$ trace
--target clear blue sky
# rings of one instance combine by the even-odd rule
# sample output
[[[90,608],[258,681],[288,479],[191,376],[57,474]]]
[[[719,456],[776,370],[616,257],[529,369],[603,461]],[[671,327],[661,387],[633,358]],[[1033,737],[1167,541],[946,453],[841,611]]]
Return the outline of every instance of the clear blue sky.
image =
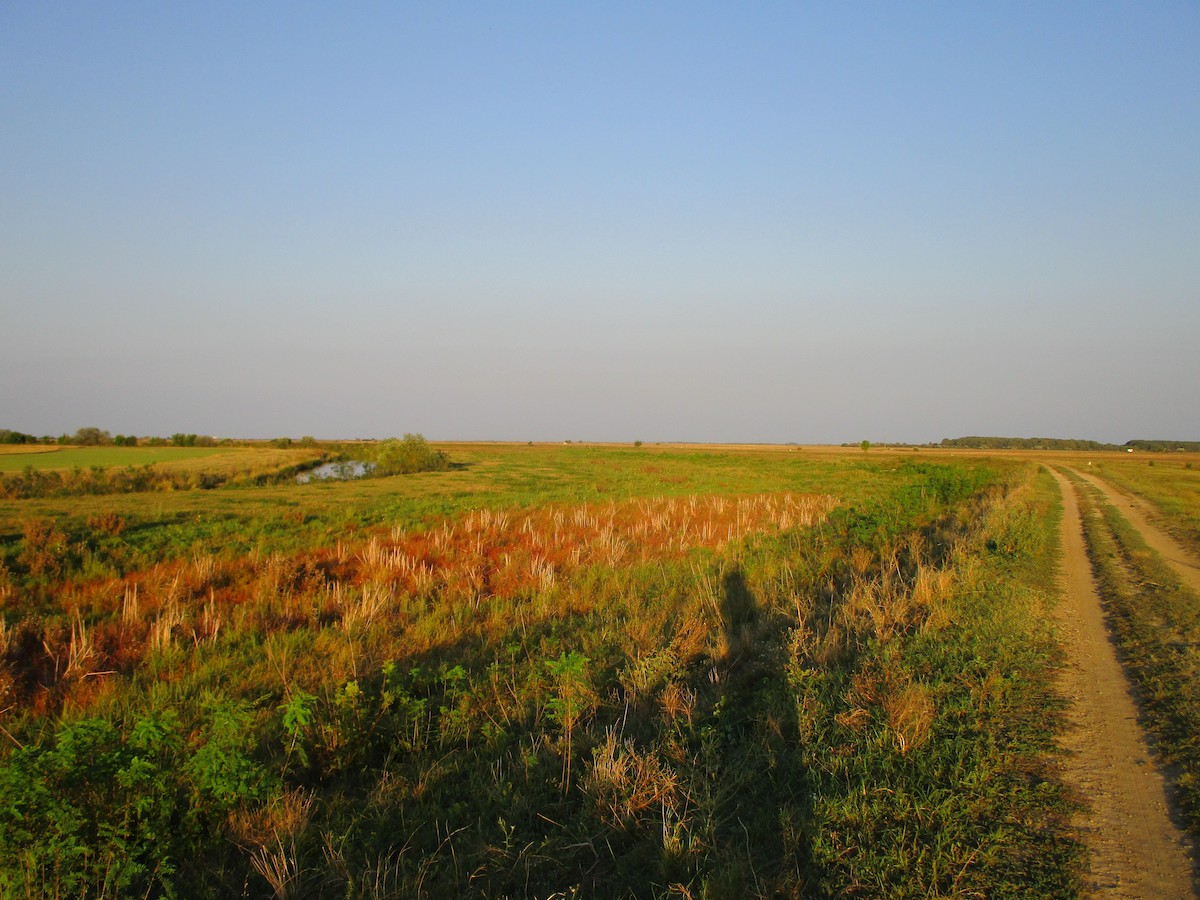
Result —
[[[116,433],[347,437],[423,432],[429,438],[752,441],[927,441],[968,434],[1200,439],[1200,5],[1193,3],[400,3],[7,3],[0,4],[0,427],[54,434],[93,424]]]

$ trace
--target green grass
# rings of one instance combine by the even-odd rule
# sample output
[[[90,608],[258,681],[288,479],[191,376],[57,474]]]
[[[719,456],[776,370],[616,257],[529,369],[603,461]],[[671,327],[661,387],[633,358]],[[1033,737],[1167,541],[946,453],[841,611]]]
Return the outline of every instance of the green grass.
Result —
[[[875,452],[810,458],[794,453],[633,448],[449,447],[455,470],[359,482],[23,501],[0,504],[7,572],[0,584],[7,650],[0,679],[8,744],[0,760],[0,894],[135,895],[540,896],[576,893],[595,897],[1075,896],[1079,853],[1066,825],[1070,807],[1053,765],[1057,702],[1047,688],[1057,655],[1044,612],[1053,594],[1054,485],[1030,465],[974,459],[945,463]],[[831,496],[837,507],[816,525],[752,529],[729,541],[650,551],[654,524],[668,498],[732,498],[785,492]],[[747,514],[736,501],[695,500],[688,518],[730,529]],[[605,525],[609,503],[634,505],[630,527]],[[439,573],[421,580],[410,574],[419,559]]]
[[[356,481],[190,491],[0,501],[0,548],[10,560],[16,553],[23,521],[45,517],[63,523],[68,532],[83,533],[87,518],[107,514],[120,516],[127,524],[123,541],[136,565],[197,554],[293,551],[372,528],[417,528],[474,510],[540,506],[551,503],[597,502],[638,496],[753,493],[761,491],[800,490],[834,494],[847,503],[862,503],[879,489],[899,463],[886,457],[866,462],[856,457],[813,460],[786,453],[667,451],[572,447],[448,447],[454,470]]]
[[[139,466],[151,464],[204,458],[240,452],[226,448],[147,447],[105,447],[63,449],[50,452],[0,454],[0,472],[19,472],[28,467],[38,470],[121,466]]]

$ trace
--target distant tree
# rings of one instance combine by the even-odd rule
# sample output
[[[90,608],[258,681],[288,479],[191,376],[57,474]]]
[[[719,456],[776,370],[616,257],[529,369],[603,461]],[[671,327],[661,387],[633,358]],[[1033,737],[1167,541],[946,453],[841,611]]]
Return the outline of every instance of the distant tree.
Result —
[[[113,437],[113,444],[117,446],[122,446],[122,447],[126,445],[126,436],[122,434],[118,434]]]
[[[201,447],[210,447],[214,446],[218,443],[214,437],[207,435],[199,435],[195,437],[194,445]]]
[[[443,470],[448,468],[449,463],[445,454],[432,448],[421,434],[406,433],[402,440],[391,438],[380,442],[376,447],[373,454],[376,474],[404,474],[418,472]]]
[[[26,434],[8,429],[0,429],[0,444],[18,444],[37,443],[37,438],[31,435]]]
[[[864,440],[860,443],[861,448],[864,452],[870,450],[871,442],[868,440]]]
[[[1078,450],[1099,451],[1120,449],[1115,445],[1088,440],[1049,438],[1021,438],[994,436],[967,436],[953,439],[942,439],[941,447],[972,449],[1017,449],[1056,450]]]
[[[79,429],[71,439],[71,443],[83,446],[94,446],[113,443],[111,436],[108,432],[95,427],[85,427]]]
[[[286,449],[292,447],[292,441],[290,437],[279,437],[271,441],[272,446],[279,449]]]
[[[301,437],[298,443],[298,446],[306,448],[314,448],[317,444],[316,440],[313,436],[307,435]]]
[[[197,435],[193,434],[176,433],[171,436],[171,445],[179,447],[191,447],[196,445]]]
[[[1146,440],[1140,439],[1126,442],[1124,448],[1146,451],[1169,451],[1192,452],[1200,451],[1200,442],[1192,441],[1157,440]]]
[[[639,448],[643,446],[643,441],[639,440],[635,440],[634,442],[634,446],[635,448]]]

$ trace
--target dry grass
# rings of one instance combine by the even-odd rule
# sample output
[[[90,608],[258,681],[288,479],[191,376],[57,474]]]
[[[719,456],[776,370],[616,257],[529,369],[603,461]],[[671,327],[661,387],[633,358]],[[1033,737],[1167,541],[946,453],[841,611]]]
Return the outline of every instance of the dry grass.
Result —
[[[265,806],[259,807],[238,806],[230,812],[226,827],[232,839],[240,846],[252,851],[260,851],[285,841],[289,842],[302,833],[308,825],[314,809],[314,797],[310,792],[299,789],[285,789]]]
[[[652,814],[668,818],[667,810],[674,810],[678,807],[680,782],[678,775],[653,753],[640,752],[631,740],[623,740],[615,729],[609,729],[602,744],[595,749],[583,785],[584,791],[592,797],[601,820],[620,830],[631,829],[648,821]]]
[[[160,461],[156,466],[166,471],[177,473],[202,473],[218,475],[229,479],[275,471],[319,458],[322,451],[303,449],[230,448],[217,454],[199,458]]]
[[[833,498],[818,495],[766,494],[741,497],[646,498],[616,503],[543,508],[519,513],[482,510],[424,532],[409,534],[394,529],[389,535],[372,538],[358,553],[358,578],[393,584],[398,590],[419,595],[435,589],[443,597],[509,596],[527,591],[549,591],[560,576],[590,566],[617,567],[679,557],[695,547],[718,549],[753,532],[812,525],[824,519],[834,505]]]
[[[15,456],[25,454],[39,454],[56,452],[61,450],[62,448],[56,445],[26,444],[2,444],[0,447],[0,456]]]

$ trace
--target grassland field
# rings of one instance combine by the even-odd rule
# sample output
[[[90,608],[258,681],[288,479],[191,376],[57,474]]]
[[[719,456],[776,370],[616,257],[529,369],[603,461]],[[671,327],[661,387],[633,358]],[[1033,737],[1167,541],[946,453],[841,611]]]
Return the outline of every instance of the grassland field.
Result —
[[[737,897],[1078,896],[1084,853],[1068,822],[1079,801],[1059,778],[1055,744],[1062,703],[1052,687],[1062,653],[1045,611],[1056,601],[1057,487],[1038,462],[1047,456],[1082,466],[1096,454],[988,454],[926,450],[477,443],[441,445],[453,463],[448,471],[349,481],[0,500],[0,896]],[[1200,484],[1185,460],[1103,460],[1101,472],[1151,500],[1177,529],[1192,529],[1189,509],[1165,501]],[[182,449],[170,464],[288,471],[306,450]],[[81,448],[79,467],[140,465]]]
[[[62,448],[56,445],[34,444],[0,444],[0,457],[8,455],[31,455],[41,453],[47,453],[60,452]]]
[[[114,446],[58,448],[35,446],[31,448],[22,447],[22,453],[11,450],[0,455],[0,472],[18,472],[29,466],[36,470],[102,467],[121,467],[153,465],[180,467],[181,463],[203,460],[206,468],[211,467],[218,470],[230,465],[237,466],[253,459],[257,466],[270,465],[270,457],[280,458],[277,451],[257,448],[189,447],[118,447]],[[302,451],[293,451],[288,458],[293,458]]]

